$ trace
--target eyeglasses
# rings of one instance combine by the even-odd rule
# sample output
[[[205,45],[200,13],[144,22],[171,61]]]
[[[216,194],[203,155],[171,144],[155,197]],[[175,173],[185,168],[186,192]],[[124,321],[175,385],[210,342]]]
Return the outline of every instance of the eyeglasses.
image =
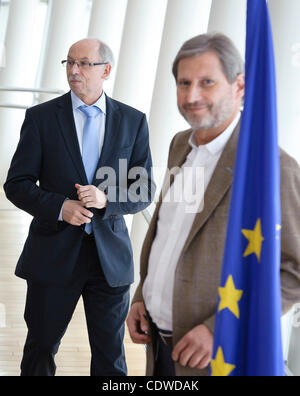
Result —
[[[94,63],[96,62],[82,61],[74,61],[64,60],[60,62],[63,66],[71,69],[75,64],[79,67],[77,68],[87,69],[90,67],[101,65],[105,65],[109,63],[107,62],[100,62]]]

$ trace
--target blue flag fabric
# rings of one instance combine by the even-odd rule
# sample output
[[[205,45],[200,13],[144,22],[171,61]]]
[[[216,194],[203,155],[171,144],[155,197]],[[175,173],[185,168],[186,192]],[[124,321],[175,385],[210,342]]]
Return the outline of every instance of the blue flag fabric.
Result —
[[[227,234],[218,304],[214,338],[213,358],[211,366],[213,376],[283,376],[284,372],[281,332],[280,250],[281,209],[280,204],[280,174],[277,126],[277,112],[274,55],[270,20],[266,0],[248,0],[247,11],[246,71],[245,101],[238,146]]]

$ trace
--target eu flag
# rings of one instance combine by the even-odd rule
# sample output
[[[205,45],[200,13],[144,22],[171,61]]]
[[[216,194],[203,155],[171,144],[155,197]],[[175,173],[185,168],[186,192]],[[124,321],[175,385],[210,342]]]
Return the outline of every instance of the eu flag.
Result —
[[[221,282],[220,286],[215,329],[213,359],[211,365],[213,376],[283,376],[284,372],[281,333],[280,248],[281,211],[280,202],[280,175],[277,127],[277,112],[274,55],[270,20],[266,0],[248,0],[247,11],[246,70],[246,91],[236,162]]]

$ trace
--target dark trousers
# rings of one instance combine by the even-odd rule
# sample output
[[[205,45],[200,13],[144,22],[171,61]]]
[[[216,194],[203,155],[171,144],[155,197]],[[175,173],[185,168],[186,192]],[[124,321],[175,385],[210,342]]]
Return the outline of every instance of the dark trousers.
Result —
[[[123,343],[125,326],[124,325],[129,307],[129,286],[113,288],[107,284],[97,254],[94,238],[84,238],[77,263],[73,273],[71,282],[66,286],[60,286],[28,281],[28,286],[25,313],[25,320],[27,324],[28,330],[21,367],[21,376],[55,376],[56,367],[54,357],[58,350],[60,342],[72,317],[74,311],[81,294],[83,299],[92,357],[90,371],[92,376],[122,376],[127,375],[127,370]]]
[[[156,325],[152,320],[151,316],[147,312],[148,319],[151,329],[152,342],[154,358],[154,369],[153,376],[176,376],[174,360],[172,358],[173,346],[166,345],[160,336],[159,331]]]
[[[174,360],[173,362],[172,355],[173,347],[169,346],[165,344],[164,343],[159,335],[158,334],[157,341],[157,351],[154,368],[154,372],[153,376],[176,376],[175,369]]]

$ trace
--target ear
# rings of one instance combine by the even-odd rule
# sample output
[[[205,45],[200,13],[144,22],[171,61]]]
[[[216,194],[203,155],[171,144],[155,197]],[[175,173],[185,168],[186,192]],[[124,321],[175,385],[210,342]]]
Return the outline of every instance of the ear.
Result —
[[[244,74],[240,74],[237,76],[236,85],[236,89],[237,97],[242,100],[245,94],[245,76]]]
[[[104,71],[102,75],[102,77],[105,81],[106,80],[109,78],[111,72],[112,66],[110,64],[106,64],[105,67]]]

